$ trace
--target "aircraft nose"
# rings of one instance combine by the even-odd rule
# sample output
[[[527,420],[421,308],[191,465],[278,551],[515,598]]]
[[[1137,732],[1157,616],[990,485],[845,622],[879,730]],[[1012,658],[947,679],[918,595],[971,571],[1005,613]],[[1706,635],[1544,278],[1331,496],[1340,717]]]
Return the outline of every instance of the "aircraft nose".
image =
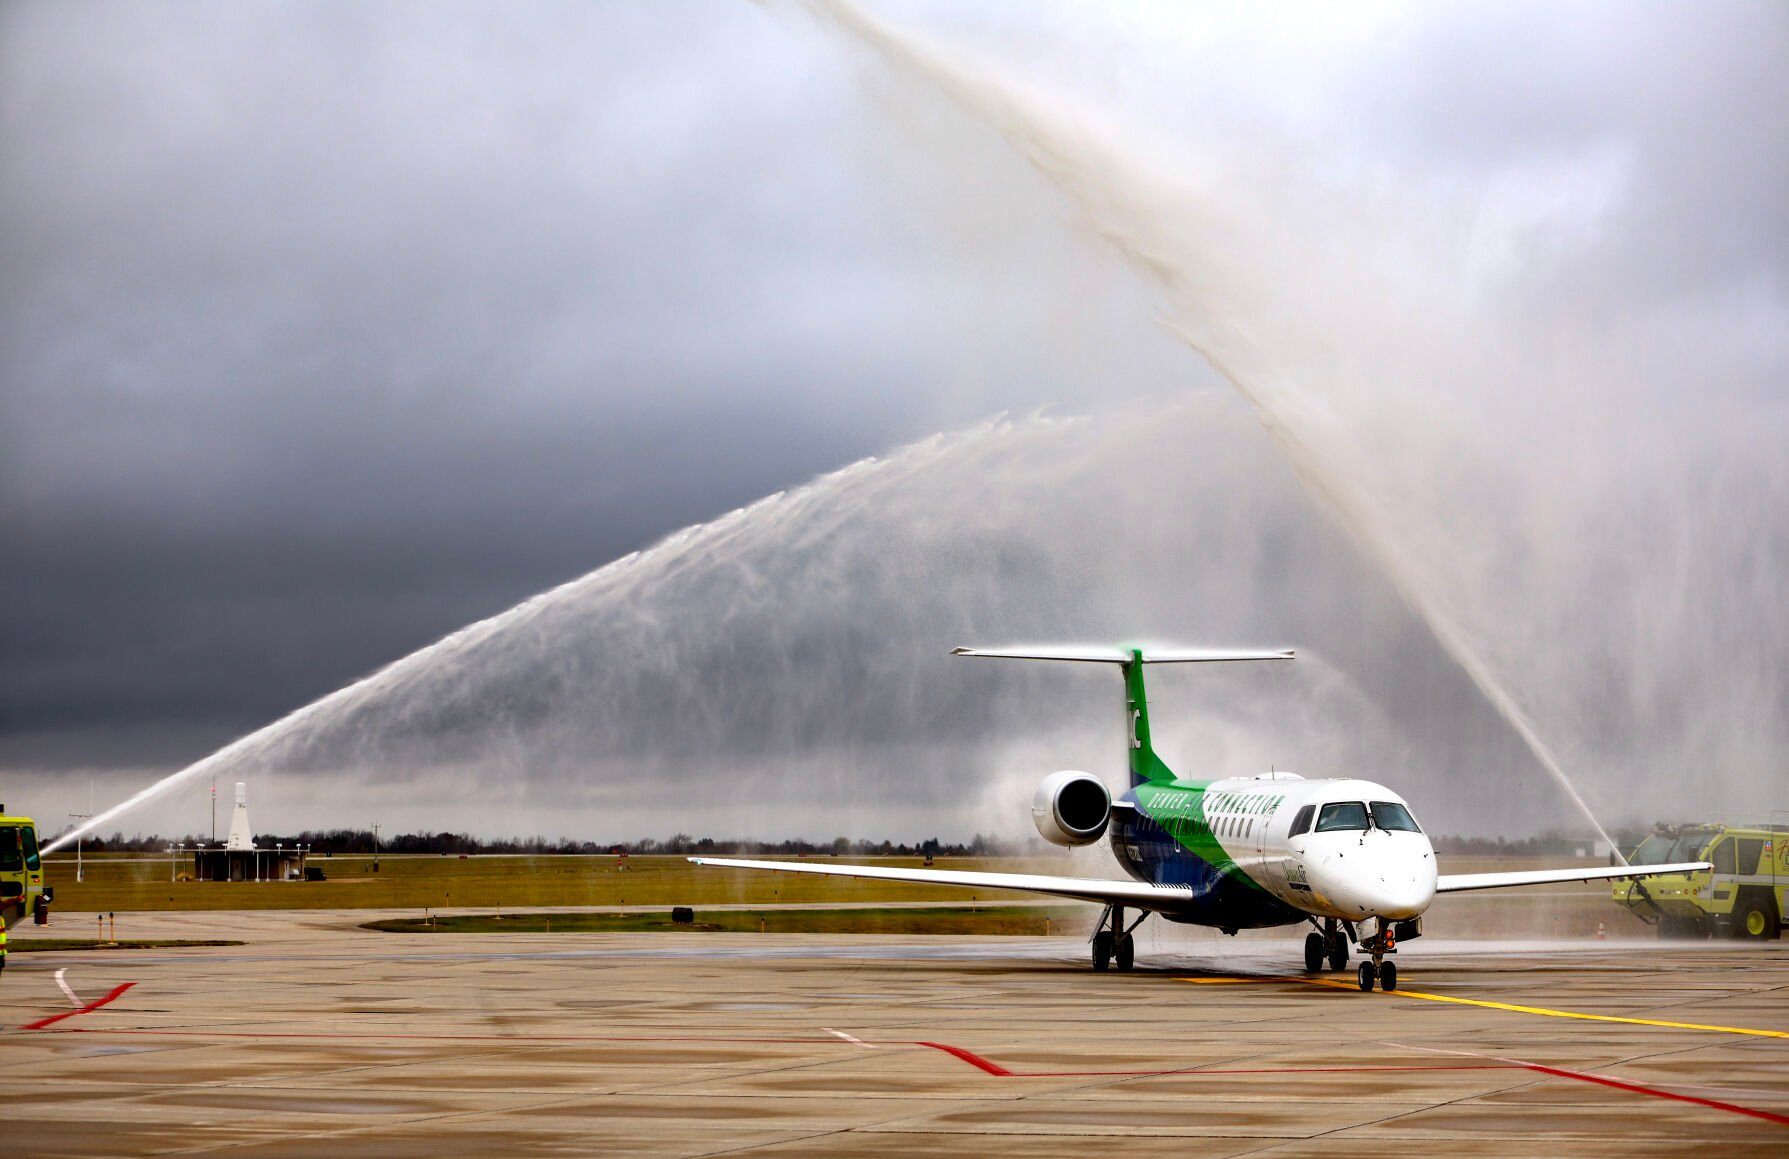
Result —
[[[1435,860],[1426,843],[1407,842],[1400,834],[1397,847],[1360,848],[1323,859],[1320,864],[1311,866],[1311,885],[1332,903],[1356,918],[1380,917],[1399,921],[1421,915],[1433,900],[1436,883]]]
[[[1400,920],[1419,916],[1425,911],[1434,897],[1437,880],[1437,871],[1432,853],[1427,849],[1411,848],[1373,858],[1365,874],[1363,901],[1367,902],[1374,916]]]

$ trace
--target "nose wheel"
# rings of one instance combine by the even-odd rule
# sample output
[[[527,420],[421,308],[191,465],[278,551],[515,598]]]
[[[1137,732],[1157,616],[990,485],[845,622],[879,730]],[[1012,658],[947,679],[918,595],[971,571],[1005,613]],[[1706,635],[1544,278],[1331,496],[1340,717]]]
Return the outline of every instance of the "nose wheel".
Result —
[[[1358,984],[1361,991],[1371,991],[1376,982],[1380,989],[1387,992],[1395,991],[1398,983],[1398,974],[1395,962],[1385,960],[1386,955],[1397,953],[1394,926],[1380,918],[1379,928],[1375,934],[1361,943],[1361,948],[1371,954],[1371,960],[1361,962],[1358,971]]]
[[[1359,988],[1364,991],[1373,990],[1376,981],[1380,989],[1388,992],[1397,990],[1397,968],[1395,962],[1376,963],[1372,961],[1362,961],[1358,970],[1358,980]]]

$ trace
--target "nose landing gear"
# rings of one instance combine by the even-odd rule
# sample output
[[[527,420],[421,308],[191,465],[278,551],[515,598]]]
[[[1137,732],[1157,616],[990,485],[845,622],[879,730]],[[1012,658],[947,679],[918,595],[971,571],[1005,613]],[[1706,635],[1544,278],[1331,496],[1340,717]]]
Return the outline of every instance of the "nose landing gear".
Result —
[[[1396,954],[1396,939],[1393,925],[1380,918],[1378,931],[1371,938],[1361,942],[1361,948],[1371,955],[1371,960],[1361,962],[1358,972],[1358,984],[1361,991],[1371,991],[1376,981],[1382,991],[1392,992],[1397,989],[1397,968],[1395,962],[1384,961],[1385,955]]]

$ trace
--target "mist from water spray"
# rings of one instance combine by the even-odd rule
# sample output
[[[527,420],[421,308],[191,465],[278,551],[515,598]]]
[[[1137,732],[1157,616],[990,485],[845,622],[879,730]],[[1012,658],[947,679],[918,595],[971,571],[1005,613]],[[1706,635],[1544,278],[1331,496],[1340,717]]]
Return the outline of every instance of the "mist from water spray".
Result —
[[[1109,129],[1000,75],[996,68],[892,27],[842,0],[817,0],[810,6],[836,28],[874,50],[895,69],[936,87],[963,110],[997,130],[1039,173],[1070,198],[1088,228],[1165,293],[1174,313],[1163,325],[1208,361],[1249,403],[1312,494],[1330,510],[1383,571],[1611,850],[1619,849],[1528,716],[1417,563],[1417,553],[1373,500],[1356,452],[1339,429],[1320,429],[1319,378],[1299,383],[1289,378],[1299,368],[1275,367],[1272,353],[1252,337],[1251,317],[1234,307],[1241,301],[1246,255],[1195,244],[1216,240],[1202,235],[1220,215],[1203,189],[1152,170],[1141,159],[1151,154],[1140,147],[1123,148]],[[1238,283],[1223,285],[1226,273]]]
[[[588,830],[639,800],[642,782],[686,824],[730,832],[786,832],[792,798],[874,812],[880,833],[934,825],[940,797],[994,802],[987,820],[1005,825],[1015,787],[1062,761],[1123,777],[1115,682],[1029,672],[996,681],[945,654],[953,644],[1023,636],[1107,640],[1193,633],[1174,626],[1189,595],[1200,605],[1200,639],[1306,646],[1291,696],[1283,674],[1239,673],[1201,682],[1190,705],[1169,674],[1157,693],[1174,722],[1164,749],[1190,769],[1308,761],[1368,766],[1393,728],[1324,658],[1324,626],[1376,601],[1369,577],[1334,568],[1323,527],[1300,511],[1291,476],[1279,477],[1240,409],[1214,394],[1093,416],[995,421],[866,460],[667,539],[462,630],[166,776],[82,825],[88,832],[188,783],[252,774],[272,794],[271,776],[297,771],[320,799],[370,801],[381,784],[475,800],[491,825],[517,793]],[[1333,591],[1323,599],[1284,594],[1285,569],[1329,574]],[[1183,495],[1187,508],[1137,507],[1127,501],[1134,487]],[[1258,480],[1250,498],[1223,496],[1237,476]],[[1210,445],[1197,459],[1174,453],[1195,442]]]
[[[709,523],[685,528],[644,551],[629,554],[569,582],[539,594],[502,613],[470,625],[375,672],[305,706],[160,779],[46,844],[43,852],[52,852],[184,784],[243,767],[265,767],[281,755],[281,749],[329,724],[348,719],[377,701],[398,701],[417,692],[419,684],[441,681],[443,671],[496,640],[523,633],[566,608],[626,599],[629,591],[722,549],[734,534],[819,506],[866,474],[899,468],[870,457],[817,480],[794,493],[778,492]],[[922,451],[943,441],[936,440],[909,450],[908,461],[924,458]]]

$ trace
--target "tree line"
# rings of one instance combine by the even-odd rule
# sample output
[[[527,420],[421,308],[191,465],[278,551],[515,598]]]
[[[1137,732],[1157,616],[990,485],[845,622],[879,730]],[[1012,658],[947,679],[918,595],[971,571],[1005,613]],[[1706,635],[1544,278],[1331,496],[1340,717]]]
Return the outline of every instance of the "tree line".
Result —
[[[1016,840],[978,833],[968,842],[950,842],[935,837],[913,843],[840,837],[824,842],[796,839],[769,841],[740,838],[720,839],[677,833],[663,839],[648,837],[626,842],[604,842],[566,838],[526,837],[480,838],[464,832],[408,833],[376,836],[370,829],[304,830],[290,835],[257,833],[254,841],[260,849],[301,845],[318,854],[394,854],[619,855],[826,855],[872,857],[940,856],[1005,856],[1040,853],[1045,848],[1039,839]],[[82,846],[89,853],[162,853],[175,843],[189,847],[210,843],[206,838],[190,835],[170,837],[115,832],[108,837],[89,834]]]
[[[969,842],[948,842],[935,837],[912,843],[838,837],[830,841],[695,838],[684,832],[662,839],[648,837],[622,843],[539,837],[479,838],[467,833],[439,832],[383,835],[377,839],[377,851],[394,854],[629,855],[827,855],[864,857],[1040,855],[1052,850],[1037,837],[1018,839],[978,833]],[[1468,856],[1518,856],[1569,855],[1592,844],[1589,838],[1553,831],[1523,838],[1435,836],[1432,843],[1439,853]],[[375,851],[375,834],[369,829],[303,830],[291,835],[256,834],[256,845],[261,848],[302,845],[319,854],[370,854]],[[125,835],[116,831],[109,837],[89,835],[83,839],[84,850],[94,853],[165,852],[172,843],[190,847],[210,841],[198,836]],[[1636,847],[1649,830],[1634,828],[1613,831],[1624,852]]]

